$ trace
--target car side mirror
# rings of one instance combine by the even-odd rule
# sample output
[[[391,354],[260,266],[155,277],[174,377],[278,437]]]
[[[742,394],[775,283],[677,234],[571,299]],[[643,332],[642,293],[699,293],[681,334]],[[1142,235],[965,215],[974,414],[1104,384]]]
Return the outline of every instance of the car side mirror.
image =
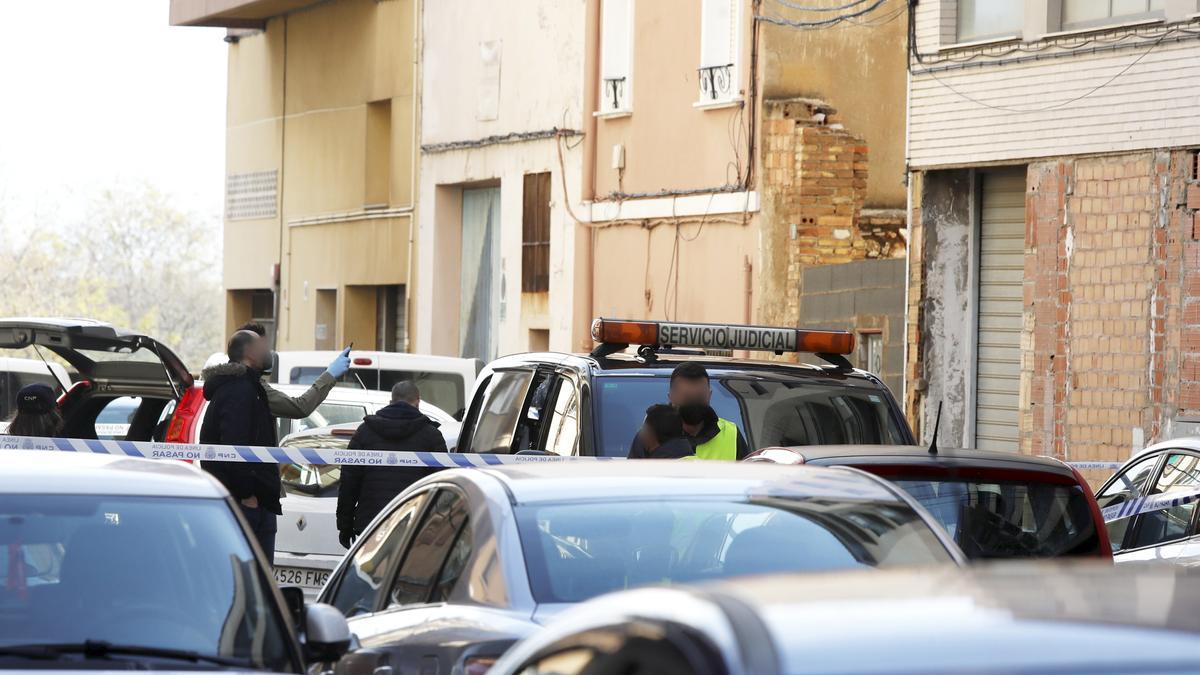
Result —
[[[304,617],[305,599],[303,589],[297,586],[281,586],[279,590],[283,598],[290,618],[297,632],[299,632],[303,629],[304,625],[303,621]]]
[[[351,647],[351,632],[347,621],[340,611],[329,605],[321,603],[315,603],[304,606],[304,632],[303,639],[305,659],[309,662],[337,662]]]

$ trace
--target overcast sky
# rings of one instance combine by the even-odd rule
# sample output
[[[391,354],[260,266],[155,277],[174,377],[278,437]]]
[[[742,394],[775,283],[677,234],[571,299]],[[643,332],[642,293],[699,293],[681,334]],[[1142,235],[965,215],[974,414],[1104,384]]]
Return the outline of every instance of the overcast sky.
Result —
[[[3,219],[12,227],[36,216],[40,222],[75,227],[86,221],[86,204],[93,194],[108,187],[146,181],[174,197],[180,206],[216,218],[221,214],[223,185],[226,54],[223,29],[170,27],[168,21],[169,0],[38,0],[31,2],[0,0],[0,206]]]

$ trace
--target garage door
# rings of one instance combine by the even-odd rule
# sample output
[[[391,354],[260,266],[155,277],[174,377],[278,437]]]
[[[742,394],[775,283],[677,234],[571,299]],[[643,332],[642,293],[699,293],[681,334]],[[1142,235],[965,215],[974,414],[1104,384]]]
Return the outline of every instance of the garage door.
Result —
[[[978,449],[1013,451],[1018,450],[1020,346],[1023,298],[1025,210],[1025,172],[985,173],[982,177],[979,262],[978,326],[976,376],[975,444]]]

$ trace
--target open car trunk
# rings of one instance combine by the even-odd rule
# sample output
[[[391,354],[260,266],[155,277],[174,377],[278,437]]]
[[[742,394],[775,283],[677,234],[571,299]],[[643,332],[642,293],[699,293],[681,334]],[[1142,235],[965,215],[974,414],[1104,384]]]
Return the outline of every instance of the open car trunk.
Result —
[[[32,349],[43,356],[48,351],[60,357],[78,372],[79,382],[62,384],[68,391],[60,400],[64,421],[63,435],[78,438],[114,438],[145,441],[157,437],[172,404],[193,384],[193,378],[177,355],[164,345],[145,335],[87,319],[30,318],[0,318],[0,349]]]

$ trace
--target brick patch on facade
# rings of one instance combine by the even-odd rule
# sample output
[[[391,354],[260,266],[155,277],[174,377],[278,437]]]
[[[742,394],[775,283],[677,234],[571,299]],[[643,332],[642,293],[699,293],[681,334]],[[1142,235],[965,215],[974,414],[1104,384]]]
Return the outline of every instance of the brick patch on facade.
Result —
[[[767,100],[764,115],[762,143],[762,186],[764,243],[770,249],[763,254],[771,260],[758,316],[766,323],[798,326],[802,272],[807,266],[837,264],[866,259],[903,258],[906,250],[904,210],[864,209],[868,172],[868,149],[864,140],[843,128],[834,109],[822,102],[806,99]]]

